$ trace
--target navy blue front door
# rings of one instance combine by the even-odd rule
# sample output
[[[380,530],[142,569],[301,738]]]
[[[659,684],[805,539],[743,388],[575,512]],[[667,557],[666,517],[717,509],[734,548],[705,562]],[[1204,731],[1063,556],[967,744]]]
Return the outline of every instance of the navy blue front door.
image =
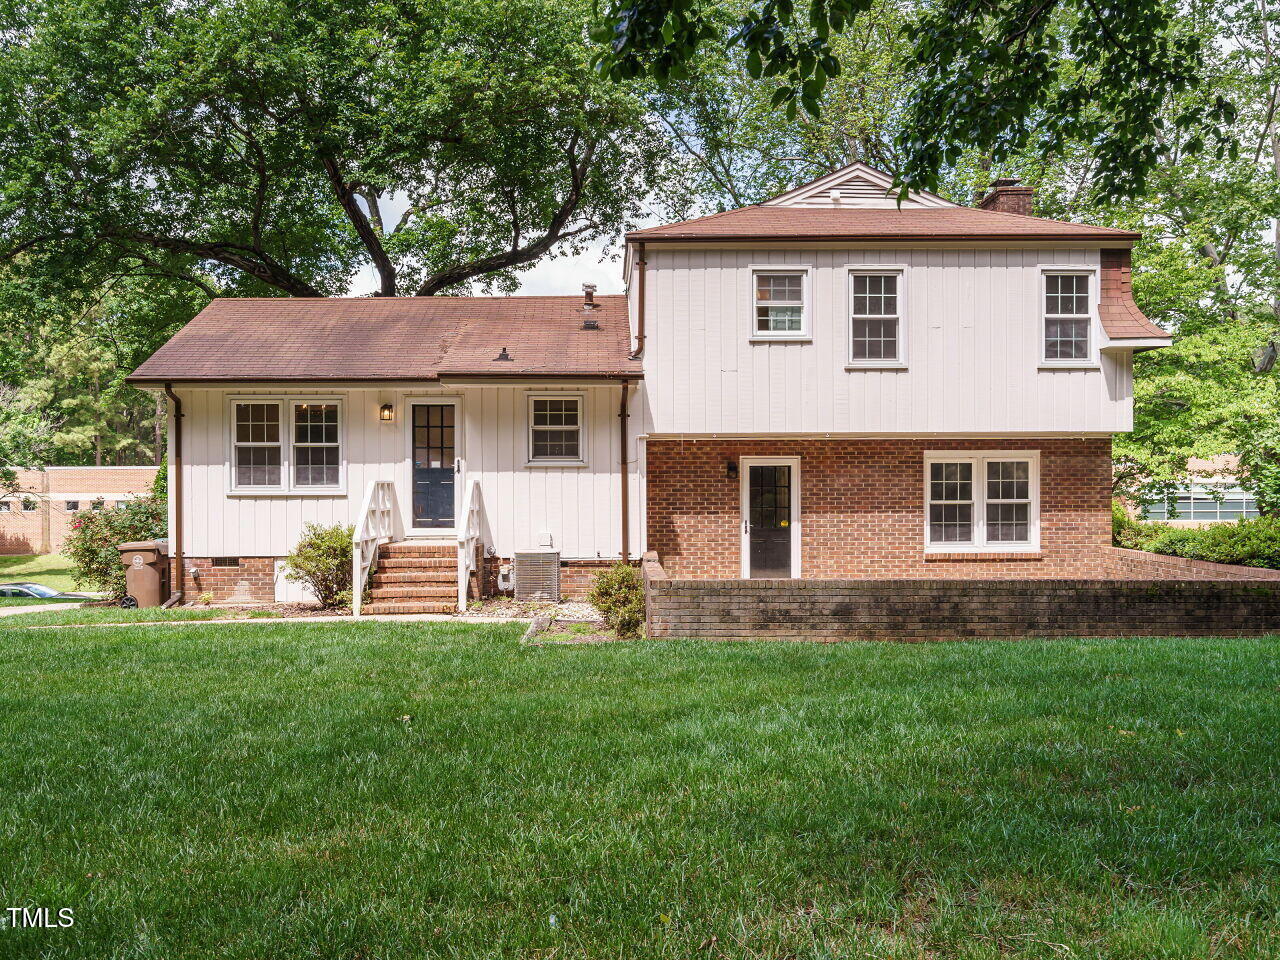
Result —
[[[453,528],[455,521],[454,513],[455,453],[455,409],[453,403],[443,404],[416,404],[412,406],[413,508],[413,527],[418,528]]]

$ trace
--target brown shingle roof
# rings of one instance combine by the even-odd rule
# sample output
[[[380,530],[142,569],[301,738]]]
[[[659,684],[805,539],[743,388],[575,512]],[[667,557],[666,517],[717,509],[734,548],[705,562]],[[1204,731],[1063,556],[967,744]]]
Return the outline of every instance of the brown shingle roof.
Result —
[[[758,205],[718,213],[706,217],[630,232],[627,239],[650,242],[701,240],[924,240],[1072,240],[1110,242],[1136,240],[1140,234],[1129,231],[965,207],[913,209],[879,208],[830,208]]]
[[[629,359],[630,339],[625,296],[600,296],[593,314],[601,329],[583,330],[583,302],[580,296],[518,297],[332,298],[219,299],[214,301],[130,375],[130,382],[200,381],[427,380],[442,376],[518,376],[639,377],[642,370],[641,361]],[[512,358],[510,362],[493,360],[504,347]]]
[[[1131,283],[1131,251],[1127,249],[1103,249],[1101,255],[1100,320],[1109,337],[1113,339],[1137,339],[1156,338],[1171,339],[1171,335],[1155,324],[1142,313],[1133,299]]]

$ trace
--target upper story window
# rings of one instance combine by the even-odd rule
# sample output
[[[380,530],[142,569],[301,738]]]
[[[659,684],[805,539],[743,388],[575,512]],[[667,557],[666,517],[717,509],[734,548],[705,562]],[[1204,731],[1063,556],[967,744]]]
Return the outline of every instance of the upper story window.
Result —
[[[926,459],[926,513],[927,545],[933,549],[1025,549],[1033,549],[1038,543],[1038,455],[1034,453],[987,453],[929,454]]]
[[[901,365],[904,361],[901,324],[901,271],[874,272],[858,270],[850,273],[850,305],[851,311],[850,364],[857,366],[888,366]]]
[[[582,428],[583,416],[582,412],[583,402],[581,396],[530,396],[530,462],[547,463],[580,463],[584,462]]]
[[[1086,273],[1046,273],[1045,278],[1045,294],[1044,359],[1048,361],[1087,361],[1090,356],[1091,309],[1090,304],[1090,275]]]
[[[341,403],[332,399],[287,401],[255,398],[233,401],[231,405],[232,439],[231,488],[239,492],[268,491],[326,492],[340,489],[342,484]]]
[[[323,486],[334,487],[339,484],[340,460],[338,406],[335,402],[306,402],[293,404],[294,436],[293,459],[294,482],[296,486]]]
[[[800,338],[806,335],[806,309],[805,300],[808,274],[802,270],[770,270],[758,269],[753,272],[754,287],[755,327],[754,336],[758,338]]]

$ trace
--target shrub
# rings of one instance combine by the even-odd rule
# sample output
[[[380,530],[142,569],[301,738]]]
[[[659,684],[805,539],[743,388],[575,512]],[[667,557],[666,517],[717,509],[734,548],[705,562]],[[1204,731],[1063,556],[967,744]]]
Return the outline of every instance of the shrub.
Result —
[[[309,587],[324,607],[338,606],[344,596],[349,602],[352,585],[352,549],[353,527],[338,525],[330,526],[308,523],[295,549],[285,559],[286,578]]]
[[[633,566],[620,562],[611,568],[596,575],[587,599],[602,613],[606,623],[621,638],[636,638],[642,634],[645,618],[644,589],[639,572]]]
[[[1157,553],[1207,561],[1280,569],[1280,517],[1267,516],[1233,523],[1217,524],[1201,528],[1166,528],[1144,548]]]
[[[74,566],[76,587],[106,591],[114,601],[125,596],[125,568],[121,560],[119,545],[126,542],[158,539],[166,536],[167,510],[166,503],[151,496],[123,502],[114,508],[80,513],[71,523],[71,531],[61,550]]]
[[[1113,544],[1120,547],[1139,550],[1149,550],[1152,542],[1169,529],[1159,524],[1135,520],[1129,514],[1121,500],[1117,499],[1112,503],[1113,521]]]

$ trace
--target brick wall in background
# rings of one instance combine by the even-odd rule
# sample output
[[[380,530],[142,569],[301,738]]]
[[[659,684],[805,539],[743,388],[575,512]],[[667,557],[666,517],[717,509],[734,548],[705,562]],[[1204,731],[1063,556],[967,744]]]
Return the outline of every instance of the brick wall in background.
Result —
[[[745,456],[800,456],[801,556],[803,578],[1048,578],[1109,576],[1111,534],[1111,446],[1109,438],[1062,439],[878,439],[650,440],[646,444],[647,546],[657,553],[669,576],[683,578],[736,578],[740,576],[740,480],[726,477],[726,462]],[[1041,553],[1030,557],[926,555],[923,547],[924,499],[923,464],[925,451],[1040,450]]]
[[[50,467],[43,471],[17,471],[22,494],[0,499],[0,503],[8,503],[8,510],[0,509],[0,555],[55,553],[60,550],[78,512],[90,510],[94,501],[103,500],[108,507],[131,496],[149,494],[157,471],[155,466],[129,467]],[[30,511],[22,509],[24,498],[37,507]],[[80,510],[68,510],[68,501],[76,502]]]

